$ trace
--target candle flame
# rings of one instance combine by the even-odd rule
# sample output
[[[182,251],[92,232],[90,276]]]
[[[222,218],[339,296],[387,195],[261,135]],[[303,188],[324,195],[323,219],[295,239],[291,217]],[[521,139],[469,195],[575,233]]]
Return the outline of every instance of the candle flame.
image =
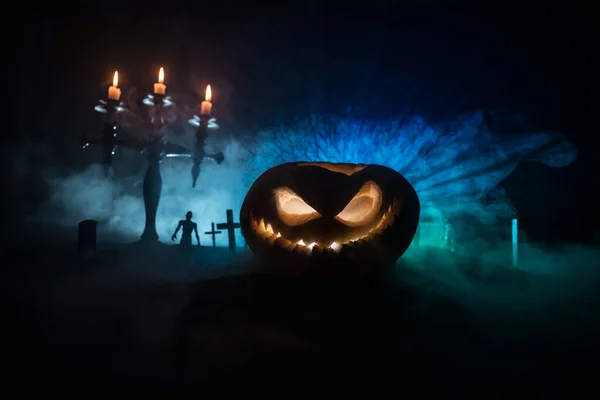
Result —
[[[115,71],[113,78],[113,85],[114,87],[118,87],[118,71]]]
[[[159,71],[158,82],[160,83],[164,83],[164,69],[162,66]]]
[[[209,103],[212,99],[212,92],[210,84],[209,86],[208,84],[205,93],[205,101],[209,101]]]

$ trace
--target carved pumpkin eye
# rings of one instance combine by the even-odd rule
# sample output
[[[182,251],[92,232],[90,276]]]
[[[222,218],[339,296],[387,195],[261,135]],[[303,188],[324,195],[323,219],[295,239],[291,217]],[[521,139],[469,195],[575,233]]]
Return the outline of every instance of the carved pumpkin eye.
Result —
[[[381,207],[382,201],[382,192],[379,186],[372,181],[367,181],[361,188],[359,191],[339,214],[335,218],[346,225],[352,227],[359,226],[369,222],[377,215]]]
[[[281,187],[274,190],[274,195],[276,202],[278,214],[281,220],[286,224],[290,226],[296,226],[301,225],[309,221],[320,217],[321,215],[309,205],[297,194],[287,187]]]

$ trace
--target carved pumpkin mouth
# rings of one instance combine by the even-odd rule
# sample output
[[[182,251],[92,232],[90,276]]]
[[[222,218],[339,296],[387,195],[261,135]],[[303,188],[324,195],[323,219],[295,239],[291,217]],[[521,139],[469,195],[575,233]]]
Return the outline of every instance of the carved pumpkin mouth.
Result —
[[[378,237],[383,235],[389,229],[398,221],[400,212],[400,203],[395,197],[392,203],[382,216],[378,224],[366,233],[348,240],[339,242],[335,241],[330,244],[324,244],[315,242],[307,243],[302,239],[293,241],[286,238],[279,232],[274,230],[270,222],[261,217],[256,216],[250,211],[250,226],[255,235],[261,239],[269,246],[277,246],[291,252],[295,252],[309,255],[314,252],[330,252],[337,253],[341,252],[346,248],[369,242],[376,242]]]

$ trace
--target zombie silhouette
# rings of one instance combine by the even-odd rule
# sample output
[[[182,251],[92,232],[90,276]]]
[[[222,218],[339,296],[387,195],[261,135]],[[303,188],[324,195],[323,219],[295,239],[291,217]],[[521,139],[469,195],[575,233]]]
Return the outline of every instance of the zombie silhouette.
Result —
[[[191,211],[186,212],[186,220],[180,220],[178,225],[172,237],[172,241],[175,241],[177,237],[177,234],[181,228],[182,230],[182,236],[180,241],[180,245],[186,247],[192,247],[192,231],[193,231],[197,240],[197,245],[200,246],[200,241],[196,223],[191,220],[193,215]]]

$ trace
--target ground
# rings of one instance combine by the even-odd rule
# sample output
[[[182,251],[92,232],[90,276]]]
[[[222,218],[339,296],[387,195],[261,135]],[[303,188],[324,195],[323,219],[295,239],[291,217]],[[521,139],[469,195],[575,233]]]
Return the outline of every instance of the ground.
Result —
[[[40,390],[34,382],[44,382],[45,393],[85,393],[85,398],[126,397],[129,393],[172,397],[176,394],[249,390],[294,397],[332,388],[339,394],[409,393],[448,390],[454,393],[510,390],[547,392],[562,384],[588,385],[590,368],[600,360],[594,343],[600,329],[594,309],[599,304],[593,284],[598,275],[589,275],[586,286],[577,280],[578,288],[566,295],[541,298],[540,288],[550,291],[564,287],[565,279],[533,277],[524,270],[483,268],[470,258],[456,261],[453,275],[480,289],[476,294],[458,290],[449,278],[438,280],[425,269],[443,268],[439,260],[453,256],[441,249],[432,249],[417,260],[401,262],[383,278],[357,281],[302,281],[264,274],[250,253],[241,249],[233,255],[225,249],[200,248],[186,254],[177,247],[160,244],[150,248],[137,244],[102,246],[95,261],[79,262],[74,244],[41,246],[36,249],[13,245],[15,256],[5,290],[9,332],[15,334],[8,348],[15,382],[21,391]],[[29,376],[30,385],[20,383]]]

